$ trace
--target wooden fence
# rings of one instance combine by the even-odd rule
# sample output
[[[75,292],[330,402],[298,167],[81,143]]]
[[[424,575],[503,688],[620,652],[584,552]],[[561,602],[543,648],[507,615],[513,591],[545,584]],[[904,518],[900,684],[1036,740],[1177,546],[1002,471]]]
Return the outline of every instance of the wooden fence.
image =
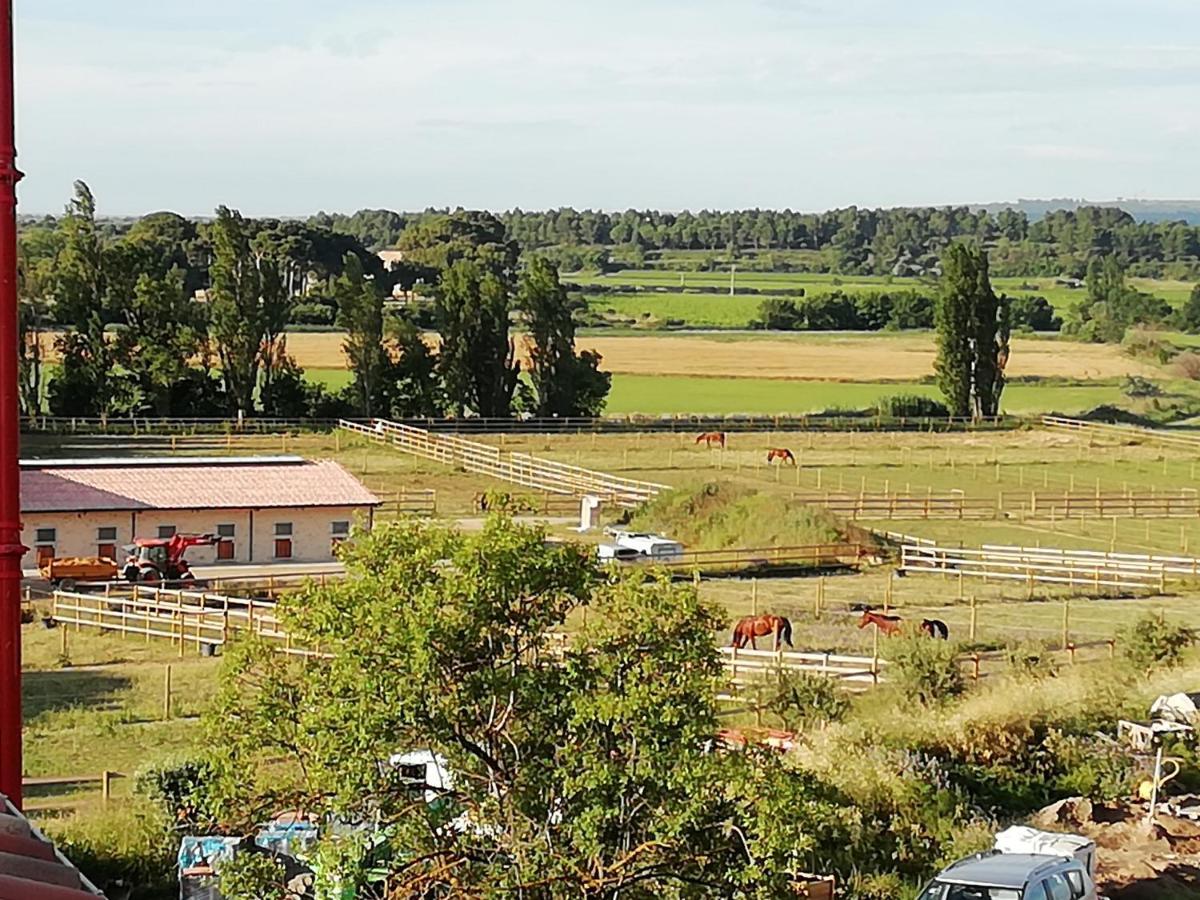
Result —
[[[497,447],[451,434],[440,433],[384,420],[374,420],[370,426],[342,419],[338,425],[343,429],[417,456],[543,492],[578,497],[590,494],[622,507],[633,508],[669,488],[662,484],[623,478],[606,473],[545,459],[522,453],[506,452]]]
[[[103,803],[108,803],[112,796],[113,782],[129,776],[119,772],[105,770],[97,774],[69,776],[48,776],[24,777],[22,782],[25,793],[24,809],[30,812],[66,809],[76,805],[75,801],[48,797],[31,797],[30,793],[36,793],[38,789],[82,787],[92,790],[98,789]]]
[[[792,497],[799,502],[822,507],[846,518],[881,521],[887,520],[972,519],[1027,518],[1033,519],[1192,518],[1200,517],[1200,494],[1192,487],[1173,491],[1114,492],[1110,493],[1078,491],[1003,491],[987,496],[968,496],[962,492],[916,494],[887,492],[833,493],[793,493]]]
[[[907,574],[952,574],[1001,581],[1025,582],[1031,589],[1034,584],[1059,584],[1098,592],[1102,589],[1165,591],[1167,574],[1194,574],[1198,562],[1189,559],[1186,569],[1182,563],[1167,563],[1164,558],[1145,556],[1047,548],[1026,548],[990,545],[982,548],[954,548],[907,544],[902,547],[900,570]]]
[[[787,413],[768,415],[736,413],[725,415],[668,414],[659,415],[641,414],[609,415],[600,417],[502,418],[425,418],[404,420],[402,424],[433,431],[466,434],[526,433],[535,434],[564,433],[618,433],[651,432],[684,433],[717,430],[735,433],[771,431],[920,431],[935,432],[1015,429],[1035,420],[1012,416],[989,418],[810,415]],[[25,433],[120,435],[277,434],[284,431],[297,432],[330,431],[340,426],[341,419],[260,417],[231,418],[207,417],[70,417],[38,416],[21,418],[21,428]]]
[[[372,491],[382,502],[375,512],[377,516],[413,515],[425,517],[431,517],[437,514],[437,495],[434,489],[410,489],[398,491],[382,489]]]
[[[818,568],[860,565],[868,556],[868,549],[857,543],[824,543],[819,544],[773,547],[685,551],[678,557],[666,560],[637,560],[632,563],[675,569],[694,570],[698,573],[723,570],[780,567],[811,567]]]
[[[1043,426],[1048,428],[1098,436],[1104,436],[1145,441],[1181,448],[1200,450],[1200,433],[1151,428],[1132,425],[1097,422],[1054,416],[1043,416],[1041,420]]]
[[[141,636],[148,642],[153,638],[169,640],[178,647],[182,657],[188,644],[201,655],[211,655],[237,632],[245,632],[275,644],[278,650],[292,655],[311,656],[321,655],[319,649],[292,646],[292,638],[277,617],[275,603],[208,593],[157,589],[141,589],[128,596],[107,596],[55,590],[50,597],[50,615],[63,629],[63,641],[68,640],[66,626],[74,626],[75,631],[86,628],[128,636]]]

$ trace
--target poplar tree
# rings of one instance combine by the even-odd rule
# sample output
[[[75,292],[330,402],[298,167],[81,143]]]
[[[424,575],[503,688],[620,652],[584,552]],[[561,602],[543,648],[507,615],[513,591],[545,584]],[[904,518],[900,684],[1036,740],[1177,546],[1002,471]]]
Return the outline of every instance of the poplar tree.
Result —
[[[957,242],[946,249],[942,259],[944,273],[936,309],[937,357],[935,364],[938,385],[952,414],[956,416],[989,417],[998,414],[1004,383],[1004,371],[1009,352],[1009,319],[1006,299],[995,294],[990,284],[986,251]]]
[[[347,332],[342,345],[353,376],[353,383],[359,407],[364,415],[370,417],[376,413],[375,400],[388,362],[384,347],[383,297],[377,285],[366,277],[361,261],[355,254],[347,253],[344,259],[343,271],[335,283],[334,295],[338,305],[337,324]]]
[[[587,350],[577,355],[574,348],[575,328],[567,292],[560,282],[557,268],[543,257],[532,257],[520,278],[517,295],[517,307],[525,314],[528,331],[530,377],[537,400],[537,414],[542,417],[587,415],[598,415],[603,408],[612,376],[599,370],[600,355]]]
[[[245,415],[252,414],[254,394],[257,382],[264,325],[260,301],[262,277],[250,247],[250,228],[240,213],[223,206],[217,209],[217,218],[212,227],[213,258],[210,269],[211,276],[210,303],[213,336],[216,342],[227,392],[236,411]]]

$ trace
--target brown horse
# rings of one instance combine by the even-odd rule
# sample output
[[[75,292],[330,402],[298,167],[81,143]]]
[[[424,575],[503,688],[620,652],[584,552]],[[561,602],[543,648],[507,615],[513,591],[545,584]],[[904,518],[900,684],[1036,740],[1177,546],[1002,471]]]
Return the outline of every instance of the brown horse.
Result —
[[[788,448],[770,448],[767,454],[767,463],[769,464],[777,459],[782,463],[786,463],[795,466],[796,462],[794,455]]]
[[[887,615],[868,610],[864,610],[857,627],[861,629],[873,624],[884,634],[889,637],[895,635],[901,630],[902,620],[900,616]]]
[[[697,436],[695,443],[698,444],[704,443],[710,450],[714,444],[723,449],[726,447],[726,432],[706,432]]]
[[[745,617],[738,621],[733,630],[732,646],[741,650],[748,642],[752,649],[756,649],[756,637],[773,635],[773,650],[779,650],[781,641],[794,648],[791,638],[792,626],[788,618],[768,614],[766,615]]]

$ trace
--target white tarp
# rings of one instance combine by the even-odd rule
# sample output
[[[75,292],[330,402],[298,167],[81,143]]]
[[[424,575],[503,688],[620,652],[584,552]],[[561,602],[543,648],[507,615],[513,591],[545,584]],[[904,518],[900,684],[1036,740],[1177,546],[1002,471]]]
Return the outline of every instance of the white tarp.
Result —
[[[1076,858],[1082,863],[1094,880],[1095,843],[1088,838],[1077,835],[1042,831],[1026,826],[1013,826],[995,835],[995,848],[1002,853],[1024,853]]]
[[[1154,702],[1150,710],[1151,718],[1175,723],[1195,726],[1200,723],[1200,693],[1180,693],[1160,696]]]

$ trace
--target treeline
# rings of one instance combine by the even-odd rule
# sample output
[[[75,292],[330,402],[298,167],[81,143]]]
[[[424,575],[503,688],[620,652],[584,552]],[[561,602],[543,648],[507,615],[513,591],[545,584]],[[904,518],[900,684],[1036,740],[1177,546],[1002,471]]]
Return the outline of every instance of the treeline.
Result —
[[[934,297],[911,291],[846,293],[837,290],[798,299],[787,297],[769,297],[760,304],[758,316],[749,326],[756,329],[791,331],[863,331],[929,329],[934,327],[936,302]],[[1064,324],[1044,297],[1004,298],[1012,328],[1026,331],[1059,331]]]
[[[677,254],[670,265],[702,269],[738,264],[743,267],[859,274],[936,275],[944,249],[954,240],[967,240],[987,249],[993,276],[1084,276],[1092,259],[1112,255],[1131,276],[1200,278],[1200,226],[1181,221],[1140,222],[1120,208],[1095,206],[1053,211],[1036,220],[1013,208],[992,212],[961,206],[881,209],[848,208],[818,213],[756,209],[732,211],[705,210],[675,213],[647,210],[612,212],[566,208],[529,212],[517,208],[499,215],[510,240],[555,259],[565,269],[654,265],[665,255]],[[452,215],[449,209],[404,213],[383,209],[364,209],[350,215],[319,212],[302,224],[317,231],[350,237],[372,252],[397,246],[408,229]],[[128,221],[113,221],[106,226],[117,233],[129,227]]]
[[[627,260],[635,262],[648,253],[670,251],[706,251],[734,256],[744,252],[820,251],[802,262],[779,256],[776,261],[792,268],[855,274],[923,274],[938,271],[942,252],[952,240],[967,239],[987,248],[993,275],[1011,276],[1084,275],[1091,258],[1111,255],[1134,275],[1192,277],[1200,274],[1200,227],[1181,222],[1140,223],[1120,209],[1099,206],[1053,212],[1033,222],[1022,212],[1006,209],[993,214],[964,207],[873,209],[849,208],[814,214],[781,210],[708,211],[675,213],[629,210],[616,214],[567,208],[542,212],[509,211],[504,218],[512,237],[530,248],[570,247],[623,248]],[[603,257],[590,252],[593,265]]]
[[[503,223],[486,212],[431,217],[404,232],[406,263],[389,268],[357,238],[320,224],[248,218],[222,206],[211,221],[194,222],[171,213],[155,213],[119,230],[97,222],[94,197],[81,182],[63,217],[25,226],[20,235],[20,399],[23,412],[76,416],[180,415],[363,416],[506,416],[519,412],[552,415],[594,414],[602,410],[610,381],[595,354],[575,355],[571,306],[553,265],[540,258],[521,263],[520,245],[506,237]],[[352,381],[338,392],[310,382],[287,348],[287,328],[304,310],[326,309],[325,318],[346,332],[343,346]],[[407,288],[423,280],[440,341],[431,345],[406,306],[389,302],[396,285]],[[510,328],[515,321],[527,332],[528,377],[524,379]]]

